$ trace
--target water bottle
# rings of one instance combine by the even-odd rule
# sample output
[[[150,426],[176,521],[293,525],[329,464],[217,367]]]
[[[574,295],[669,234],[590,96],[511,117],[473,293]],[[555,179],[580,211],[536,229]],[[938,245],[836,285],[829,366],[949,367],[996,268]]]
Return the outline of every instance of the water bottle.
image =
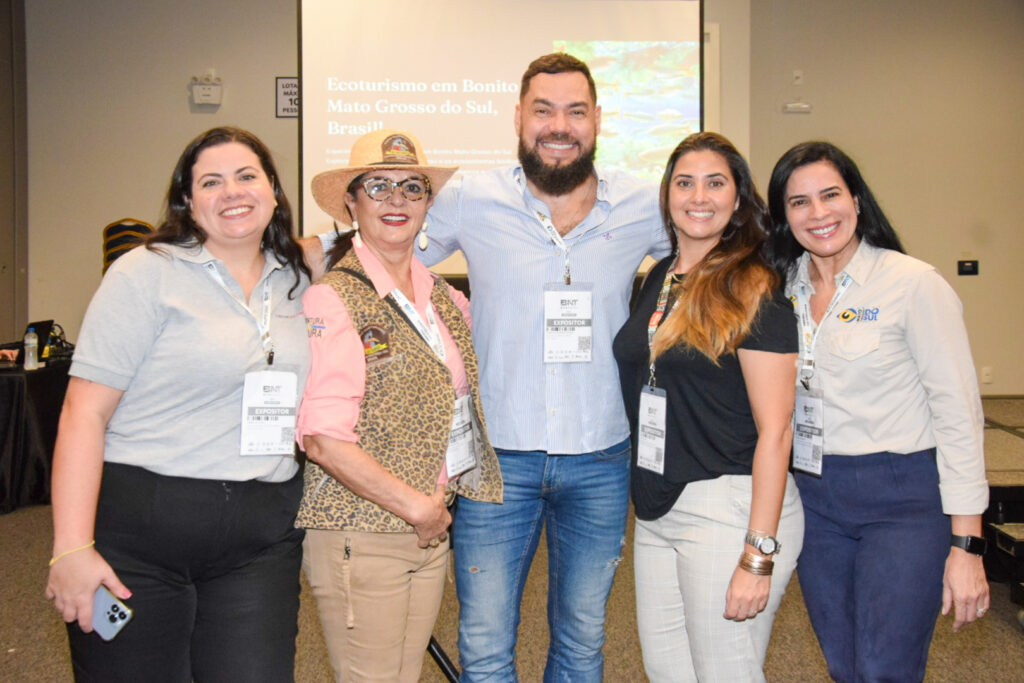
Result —
[[[24,337],[24,370],[34,370],[38,368],[38,338],[34,328],[30,327]]]

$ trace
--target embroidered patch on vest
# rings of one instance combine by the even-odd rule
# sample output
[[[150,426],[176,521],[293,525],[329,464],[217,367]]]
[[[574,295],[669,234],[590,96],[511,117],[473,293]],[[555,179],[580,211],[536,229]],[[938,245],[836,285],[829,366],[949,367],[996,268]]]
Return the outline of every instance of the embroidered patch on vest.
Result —
[[[322,337],[323,331],[326,330],[326,325],[324,319],[320,317],[306,317],[307,334],[309,338]]]
[[[360,338],[362,342],[364,351],[365,359],[368,364],[380,361],[390,357],[392,353],[390,346],[390,334],[382,325],[371,324],[364,327],[360,330]]]

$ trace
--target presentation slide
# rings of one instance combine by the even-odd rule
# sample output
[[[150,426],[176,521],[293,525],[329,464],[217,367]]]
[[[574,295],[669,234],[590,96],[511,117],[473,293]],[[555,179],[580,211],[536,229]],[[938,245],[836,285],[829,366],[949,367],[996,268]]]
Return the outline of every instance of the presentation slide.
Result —
[[[534,58],[554,51],[568,52],[587,63],[595,80],[602,114],[596,161],[602,166],[621,168],[639,176],[658,180],[670,150],[685,136],[701,128],[700,0],[374,0],[301,0],[302,233],[318,234],[332,228],[332,220],[318,208],[309,191],[310,180],[319,172],[347,164],[352,143],[364,133],[383,128],[408,129],[420,138],[430,163],[456,165],[466,174],[517,163],[513,118],[523,71]]]

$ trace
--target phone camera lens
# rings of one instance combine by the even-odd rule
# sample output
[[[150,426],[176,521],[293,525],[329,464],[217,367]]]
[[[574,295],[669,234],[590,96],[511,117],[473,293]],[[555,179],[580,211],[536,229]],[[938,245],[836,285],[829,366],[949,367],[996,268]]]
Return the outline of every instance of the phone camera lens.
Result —
[[[122,621],[127,619],[127,615],[125,612],[121,612],[119,615],[119,617]]]
[[[111,611],[115,613],[116,613],[119,611],[119,607],[117,605],[113,605],[111,608]]]
[[[116,615],[112,614],[108,614],[108,620],[112,623],[116,623],[117,619]]]

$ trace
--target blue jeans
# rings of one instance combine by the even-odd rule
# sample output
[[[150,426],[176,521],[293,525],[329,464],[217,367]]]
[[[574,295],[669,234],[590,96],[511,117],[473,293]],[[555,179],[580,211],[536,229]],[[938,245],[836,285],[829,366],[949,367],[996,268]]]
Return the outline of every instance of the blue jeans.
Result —
[[[857,456],[824,456],[822,479],[799,473],[795,474],[805,511],[805,538],[797,573],[811,622],[825,655],[830,675],[840,683],[867,681],[921,681],[924,676],[927,657],[941,603],[943,571],[950,546],[951,521],[942,513],[934,449],[909,454],[879,453]]]
[[[453,526],[455,575],[460,606],[459,654],[463,681],[516,681],[515,648],[523,588],[545,523],[549,565],[548,621],[551,635],[544,680],[584,682],[602,680],[605,608],[614,576],[622,557],[628,502],[630,449],[628,440],[601,451],[576,455],[551,455],[538,451],[527,452],[497,450],[504,483],[503,505],[460,499]]]

